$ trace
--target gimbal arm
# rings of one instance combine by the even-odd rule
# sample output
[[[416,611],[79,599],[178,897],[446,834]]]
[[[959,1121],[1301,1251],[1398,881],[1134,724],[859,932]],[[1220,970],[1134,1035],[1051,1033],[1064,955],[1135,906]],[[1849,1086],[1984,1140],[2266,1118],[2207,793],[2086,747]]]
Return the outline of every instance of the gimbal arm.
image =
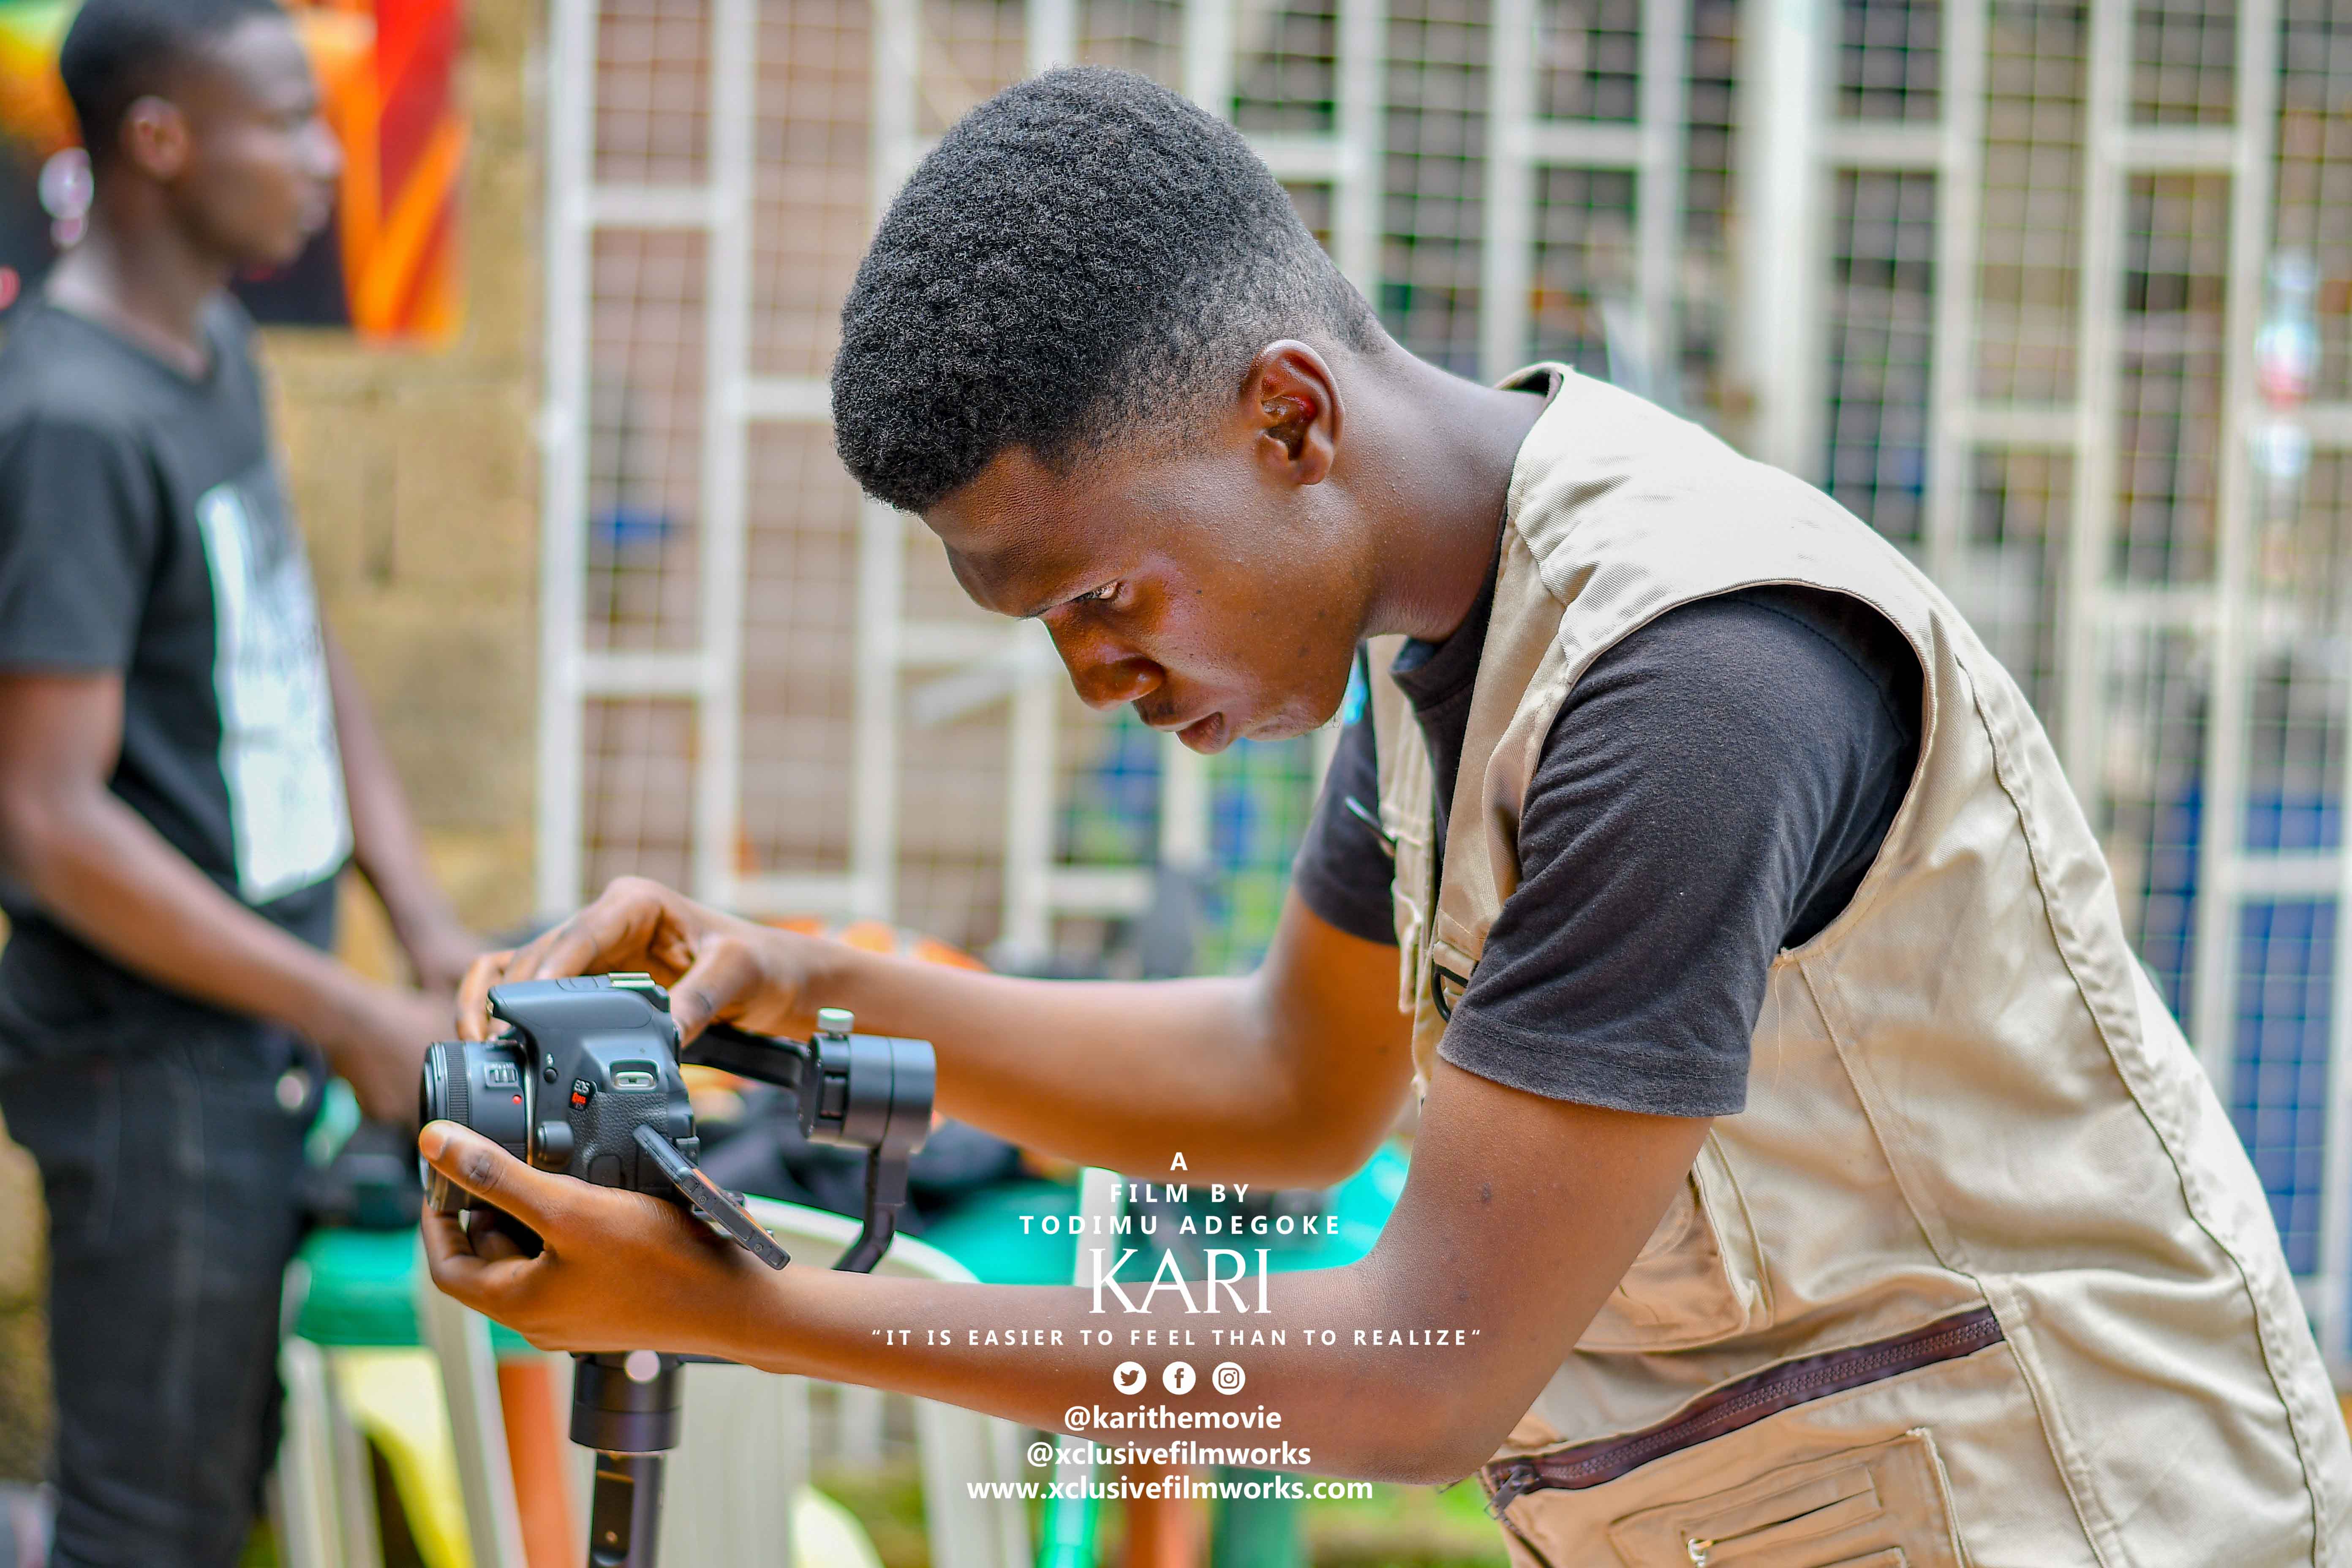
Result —
[[[705,1066],[797,1092],[814,1056],[809,1046],[802,1042],[754,1035],[716,1021],[677,1053],[680,1063]]]

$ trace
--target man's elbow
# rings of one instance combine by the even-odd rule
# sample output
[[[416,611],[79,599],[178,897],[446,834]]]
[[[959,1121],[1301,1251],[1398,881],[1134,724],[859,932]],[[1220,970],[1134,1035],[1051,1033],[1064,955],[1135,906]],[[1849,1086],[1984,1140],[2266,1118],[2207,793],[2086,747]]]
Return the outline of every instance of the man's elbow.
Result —
[[[1380,1465],[1381,1479],[1397,1485],[1444,1486],[1472,1476],[1493,1457],[1517,1421],[1517,1413],[1503,1415],[1487,1400],[1461,1397],[1431,1399],[1429,1381],[1415,1380],[1405,1405],[1378,1428],[1395,1435]]]
[[[73,846],[83,836],[89,803],[76,800],[71,790],[22,784],[0,789],[0,868],[40,900],[66,866],[76,860]]]
[[[1415,1485],[1444,1486],[1475,1475],[1496,1453],[1508,1429],[1507,1423],[1498,1431],[1485,1424],[1433,1436],[1417,1457]]]
[[[1272,1116],[1264,1142],[1269,1152],[1278,1151],[1279,1173],[1271,1173],[1276,1185],[1328,1187],[1339,1185],[1358,1173],[1371,1159],[1396,1123],[1397,1107],[1371,1096],[1338,1094],[1329,1083],[1311,1081],[1277,1089],[1269,1104]]]
[[[1339,1186],[1356,1174],[1378,1150],[1385,1128],[1365,1137],[1351,1128],[1333,1125],[1308,1110],[1269,1125],[1244,1158],[1243,1174],[1255,1184],[1266,1187],[1325,1189]]]

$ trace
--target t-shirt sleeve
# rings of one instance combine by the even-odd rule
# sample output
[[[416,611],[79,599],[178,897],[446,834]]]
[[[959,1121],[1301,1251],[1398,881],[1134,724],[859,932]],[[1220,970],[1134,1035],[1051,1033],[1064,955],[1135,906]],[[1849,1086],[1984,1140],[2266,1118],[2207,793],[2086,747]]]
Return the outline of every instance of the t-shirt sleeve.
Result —
[[[1718,598],[1683,606],[1627,637],[1594,661],[1556,719],[1526,798],[1519,831],[1520,886],[1507,899],[1439,1049],[1445,1059],[1488,1079],[1553,1098],[1658,1115],[1729,1115],[1744,1108],[1750,1045],[1771,966],[1801,909],[1874,858],[1908,776],[1914,724],[1853,654],[1794,615],[1754,600]]]
[[[159,532],[153,476],[138,445],[128,434],[91,422],[36,418],[0,434],[0,670],[103,671],[128,668],[154,562]]]
[[[1379,828],[1378,761],[1369,710],[1345,725],[1293,868],[1293,884],[1306,906],[1331,926],[1361,939],[1392,945],[1396,940],[1391,901],[1394,852]]]

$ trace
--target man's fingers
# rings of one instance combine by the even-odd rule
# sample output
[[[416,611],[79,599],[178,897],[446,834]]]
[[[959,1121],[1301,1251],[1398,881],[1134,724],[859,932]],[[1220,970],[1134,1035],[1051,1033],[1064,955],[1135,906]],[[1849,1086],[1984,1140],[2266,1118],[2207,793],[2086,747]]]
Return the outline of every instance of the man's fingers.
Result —
[[[484,1215],[467,1230],[467,1242],[475,1256],[488,1262],[495,1262],[513,1258],[526,1258],[537,1255],[527,1251],[508,1226],[497,1223],[494,1216]]]
[[[654,935],[663,923],[667,890],[646,879],[626,878],[616,879],[593,902],[525,950],[529,966],[517,965],[517,978],[546,979],[604,972],[618,965],[635,968],[646,963]]]
[[[561,1228],[571,1206],[563,1178],[532,1169],[475,1131],[446,1120],[428,1123],[419,1134],[418,1148],[427,1163],[462,1188],[517,1218],[546,1238]]]
[[[706,943],[691,966],[669,986],[672,1016],[683,1039],[691,1040],[727,1006],[740,1000],[757,986],[760,973],[756,957],[744,942],[730,936],[720,936]]]
[[[436,1288],[462,1303],[495,1316],[496,1309],[509,1302],[528,1278],[533,1261],[520,1257],[485,1258],[472,1249],[469,1237],[457,1215],[426,1211],[420,1227],[428,1262],[428,1271]]]
[[[516,955],[511,950],[483,954],[470,963],[457,992],[457,1024],[460,1039],[479,1040],[489,1037],[491,1021],[488,1010],[488,995],[490,989],[503,981],[508,967]]]

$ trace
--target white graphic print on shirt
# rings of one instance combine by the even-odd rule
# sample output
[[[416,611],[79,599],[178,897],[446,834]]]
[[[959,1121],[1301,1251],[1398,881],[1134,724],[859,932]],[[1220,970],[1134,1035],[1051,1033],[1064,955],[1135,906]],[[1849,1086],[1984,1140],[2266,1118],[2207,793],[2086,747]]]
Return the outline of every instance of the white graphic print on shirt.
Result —
[[[203,494],[194,507],[211,570],[216,631],[215,681],[222,728],[220,764],[228,796],[240,895],[247,903],[263,904],[309,885],[338,869],[351,851],[351,835],[323,647],[306,558],[286,518],[276,475],[267,462]]]

